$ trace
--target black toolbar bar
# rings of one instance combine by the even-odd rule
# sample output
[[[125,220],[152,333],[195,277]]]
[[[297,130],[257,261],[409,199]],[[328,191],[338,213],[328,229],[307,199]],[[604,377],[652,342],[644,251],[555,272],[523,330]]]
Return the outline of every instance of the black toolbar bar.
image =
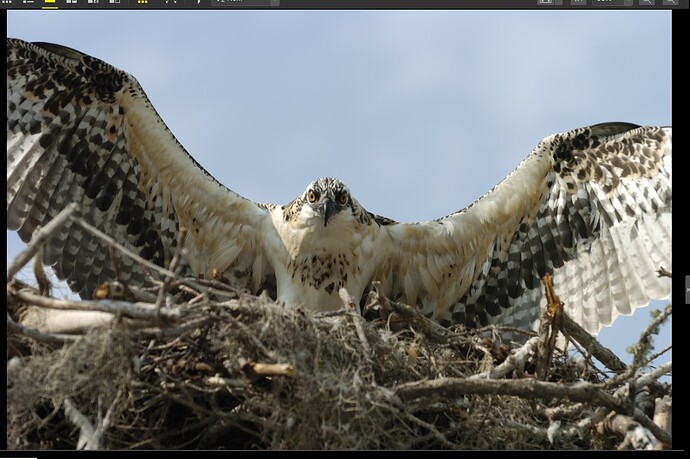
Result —
[[[49,10],[64,9],[195,9],[269,8],[289,9],[293,8],[326,9],[402,9],[406,8],[427,9],[582,9],[688,9],[689,0],[0,0],[0,9],[45,9]]]

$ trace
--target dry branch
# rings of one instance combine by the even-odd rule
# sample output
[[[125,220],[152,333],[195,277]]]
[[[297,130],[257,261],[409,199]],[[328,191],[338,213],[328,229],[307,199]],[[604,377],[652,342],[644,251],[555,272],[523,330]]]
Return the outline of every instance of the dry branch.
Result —
[[[14,321],[8,314],[7,317],[7,331],[11,333],[19,333],[40,342],[61,345],[67,343],[73,342],[77,339],[74,335],[46,333],[34,328],[25,326]]]
[[[79,211],[79,206],[75,203],[71,203],[64,208],[60,213],[43,227],[36,230],[33,235],[31,240],[24,251],[19,254],[10,264],[7,269],[7,282],[9,283],[14,276],[38,253],[40,249],[53,235],[53,233],[72,219],[74,214]]]
[[[652,384],[658,380],[661,376],[669,374],[669,376],[672,372],[672,360],[659,366],[652,371],[639,375],[635,380],[635,386],[640,387],[646,386]]]
[[[243,359],[240,359],[240,367],[242,371],[251,376],[261,375],[262,376],[287,376],[289,377],[294,376],[294,368],[292,364],[286,363],[262,363],[247,361]]]
[[[627,365],[611,351],[607,348],[599,343],[597,339],[590,334],[581,326],[572,320],[567,314],[563,314],[563,330],[565,334],[578,343],[589,353],[608,368],[616,372],[622,372],[627,369]]]
[[[672,431],[672,400],[670,396],[666,395],[666,396],[656,399],[655,404],[654,418],[653,419],[654,423],[664,430],[670,435]]]
[[[667,362],[651,372],[641,374],[637,378],[627,381],[627,384],[621,386],[614,392],[614,396],[620,399],[623,399],[630,395],[631,388],[633,389],[653,385],[658,385],[657,379],[661,376],[670,373],[672,369],[672,362]],[[671,447],[672,443],[672,438],[671,433],[665,430],[656,424],[639,408],[632,406],[628,411],[632,413],[634,419],[638,422],[667,447]],[[620,380],[622,375],[618,375],[612,380]],[[621,414],[629,414],[625,411],[617,411]]]
[[[653,341],[653,335],[659,334],[659,327],[672,313],[672,304],[668,303],[661,313],[657,314],[641,333],[637,343],[633,347],[634,354],[632,367],[629,371],[634,371],[645,364],[644,360],[652,345]]]
[[[384,320],[364,321],[348,292],[341,292],[345,309],[321,315],[297,308],[287,308],[264,297],[241,294],[216,279],[198,280],[177,277],[142,291],[150,299],[164,292],[166,300],[178,303],[159,309],[165,323],[157,322],[155,301],[132,302],[140,297],[135,286],[119,300],[83,301],[56,300],[35,294],[13,282],[8,285],[8,301],[41,307],[105,312],[142,321],[143,328],[133,328],[116,321],[76,339],[62,340],[60,335],[41,334],[20,325],[8,314],[8,326],[13,344],[23,345],[20,363],[8,375],[8,444],[13,448],[74,448],[84,445],[108,449],[151,448],[409,449],[414,448],[472,449],[617,448],[625,439],[601,435],[604,420],[619,415],[650,433],[666,446],[671,446],[670,430],[656,425],[639,410],[632,410],[630,389],[653,384],[673,368],[670,362],[646,373],[615,377],[596,384],[584,380],[571,357],[554,350],[554,357],[545,362],[559,383],[533,380],[537,336],[520,345],[498,350],[477,330],[449,330],[421,315],[417,310],[373,294],[371,304],[398,318],[393,328]],[[101,400],[113,400],[103,417]],[[659,402],[659,419],[671,412]],[[184,289],[193,305],[175,292]]]
[[[539,329],[537,347],[536,372],[537,379],[542,380],[546,380],[556,344],[557,337],[560,332],[561,328],[563,312],[562,303],[554,291],[553,278],[548,272],[542,279],[544,287],[547,306],[543,312]]]
[[[42,257],[42,248],[35,253],[34,258],[33,269],[34,275],[38,285],[38,291],[41,295],[45,296],[49,295],[52,287],[51,283],[43,268]]]
[[[114,239],[88,223],[84,219],[70,215],[68,216],[74,223],[79,225],[92,235],[108,245],[116,249],[122,254],[130,258],[160,275],[170,277],[176,281],[198,290],[207,290],[211,293],[228,294],[222,290],[214,291],[212,289],[206,288],[195,279],[183,278],[172,270],[157,265],[147,260],[123,246]]]
[[[650,432],[633,419],[628,416],[616,414],[601,423],[603,433],[614,433],[623,437],[623,441],[618,447],[618,449],[625,449],[648,450],[655,449],[656,445],[656,439],[652,436]]]
[[[77,301],[56,299],[45,297],[23,290],[16,290],[8,293],[20,301],[35,306],[53,309],[89,311],[97,311],[109,313],[118,316],[124,316],[129,318],[155,322],[162,321],[166,323],[173,323],[179,318],[180,314],[179,309],[167,309],[163,310],[158,314],[154,305],[142,303],[131,303],[123,301],[109,300],[90,301],[86,300]]]
[[[369,345],[362,325],[363,321],[356,304],[349,293],[345,288],[340,288],[338,293],[345,307],[350,313],[356,329],[356,331],[362,347],[363,353],[366,359],[371,359],[371,350]]]
[[[167,338],[178,337],[186,333],[197,331],[213,323],[213,318],[209,317],[202,317],[202,318],[191,320],[182,324],[177,326],[159,327],[148,327],[140,329],[137,334],[142,337]]]
[[[491,370],[470,376],[468,379],[496,379],[504,377],[514,370],[524,368],[529,358],[534,355],[537,345],[538,337],[532,337],[525,344],[507,357],[505,361]]]
[[[487,379],[477,380],[466,378],[442,378],[435,380],[402,384],[396,388],[396,394],[405,400],[412,400],[420,398],[433,399],[440,397],[453,398],[468,394],[510,395],[530,399],[558,398],[578,402],[588,402],[605,406],[613,410],[624,411],[626,407],[617,398],[608,393],[599,385],[585,382],[565,383],[554,383],[534,380],[529,378],[518,380],[497,380]]]
[[[175,273],[170,270],[157,265],[147,260],[123,246],[114,239],[88,223],[84,219],[72,216],[69,216],[74,223],[79,225],[93,236],[113,247],[123,254],[144,266],[154,271],[167,276],[177,277]]]
[[[192,308],[180,304],[175,307],[184,311],[175,326],[132,330],[113,325],[110,330],[94,331],[87,338],[62,348],[83,365],[93,360],[94,368],[113,368],[112,351],[104,362],[97,359],[93,349],[117,349],[133,371],[121,371],[118,383],[89,376],[90,385],[76,393],[42,395],[48,400],[69,398],[96,431],[99,425],[108,432],[97,439],[100,448],[146,447],[301,448],[399,448],[572,448],[590,444],[596,436],[591,429],[613,412],[624,415],[629,408],[627,394],[620,388],[580,381],[553,383],[530,379],[500,379],[529,367],[537,338],[516,349],[500,364],[486,370],[488,349],[481,351],[475,332],[456,333],[446,329],[446,338],[429,340],[423,334],[387,330],[383,322],[364,322],[350,311],[339,317],[320,318],[255,297],[246,296],[223,303],[204,301]],[[22,405],[34,408],[39,397],[21,398],[30,387],[22,375],[37,381],[75,376],[58,355],[49,355],[53,368],[27,357],[11,374],[12,389],[8,391],[9,423],[16,429]],[[641,385],[671,370],[670,365],[637,377],[634,384]],[[565,406],[557,423],[531,414]],[[100,422],[99,399],[114,401],[106,423]],[[372,358],[365,356],[361,336],[351,322],[358,318]],[[119,345],[105,344],[103,333],[115,333]],[[72,433],[75,448],[79,436],[72,426],[61,434],[66,439]],[[631,419],[659,437],[635,412]],[[84,386],[67,381],[52,389]],[[474,375],[466,378],[447,378],[443,373]],[[125,383],[128,397],[115,397]],[[622,440],[605,444],[614,449]]]
[[[161,310],[164,301],[169,292],[170,285],[174,278],[179,276],[180,263],[183,256],[184,248],[184,242],[186,238],[188,230],[182,226],[179,230],[176,249],[168,268],[174,275],[172,276],[166,275],[162,286],[159,290],[155,305],[157,315],[161,315]]]
[[[378,282],[372,283],[375,291],[373,304],[367,305],[368,309],[378,305],[383,311],[385,317],[389,317],[391,311],[399,315],[405,320],[416,325],[426,334],[437,338],[441,337],[443,339],[447,338],[453,333],[438,323],[424,316],[418,309],[403,303],[398,302],[391,300],[384,296],[379,294],[378,289]]]

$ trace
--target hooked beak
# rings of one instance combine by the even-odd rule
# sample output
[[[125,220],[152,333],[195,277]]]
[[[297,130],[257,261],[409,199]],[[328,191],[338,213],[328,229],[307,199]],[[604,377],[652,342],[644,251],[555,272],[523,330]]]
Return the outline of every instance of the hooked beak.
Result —
[[[326,227],[331,216],[336,213],[335,203],[329,198],[325,198],[323,203],[321,206],[321,212],[324,218],[324,227]]]

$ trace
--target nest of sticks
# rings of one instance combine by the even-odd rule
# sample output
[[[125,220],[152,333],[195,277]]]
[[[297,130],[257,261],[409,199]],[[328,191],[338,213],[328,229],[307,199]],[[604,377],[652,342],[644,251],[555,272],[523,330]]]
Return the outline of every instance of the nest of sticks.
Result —
[[[650,368],[650,342],[659,324],[671,314],[671,307],[654,319],[635,346],[634,364],[626,366],[565,316],[547,278],[545,282],[550,304],[538,333],[525,331],[520,344],[500,341],[506,330],[489,327],[481,330],[448,329],[426,319],[411,308],[372,293],[364,315],[343,290],[343,310],[323,314],[280,305],[266,297],[245,294],[218,280],[169,278],[149,290],[129,288],[125,298],[78,301],[57,299],[16,279],[8,267],[8,317],[7,448],[12,449],[588,449],[671,448],[671,385],[658,380],[672,371],[671,361]],[[48,333],[21,325],[21,315],[35,308],[96,310],[114,313],[108,322],[77,336]],[[572,344],[568,353],[561,350],[555,337],[561,330]]]

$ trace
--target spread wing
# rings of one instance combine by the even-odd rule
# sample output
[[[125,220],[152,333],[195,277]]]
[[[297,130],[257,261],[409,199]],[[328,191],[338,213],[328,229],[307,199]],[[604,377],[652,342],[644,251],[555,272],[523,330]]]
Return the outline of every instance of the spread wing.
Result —
[[[23,241],[29,241],[35,228],[45,224],[69,203],[78,202],[84,219],[146,259],[165,266],[174,253],[180,226],[190,230],[185,244],[189,251],[187,271],[199,275],[209,275],[214,268],[234,279],[241,286],[257,291],[266,278],[274,276],[272,268],[262,250],[262,243],[272,229],[269,212],[272,206],[252,203],[222,186],[185,151],[160,118],[139,84],[132,76],[97,59],[58,45],[7,39],[7,227],[18,232]],[[96,285],[115,276],[107,247],[78,226],[69,224],[50,241],[43,253],[44,264],[52,265],[60,279],[66,279],[71,289],[88,298]],[[137,284],[145,283],[147,274],[143,268],[129,259],[122,258],[120,270],[120,279]]]
[[[413,224],[390,224],[382,228],[392,246],[373,279],[382,281],[382,293],[410,304],[416,304],[427,314],[445,323],[462,323],[473,327],[493,322],[529,328],[538,317],[544,302],[540,280],[546,272],[553,274],[555,288],[571,317],[593,333],[612,322],[619,314],[631,314],[635,308],[670,295],[669,281],[658,277],[655,270],[671,267],[671,128],[641,127],[626,123],[606,123],[551,136],[541,141],[527,158],[499,185],[467,208],[436,221]]]

